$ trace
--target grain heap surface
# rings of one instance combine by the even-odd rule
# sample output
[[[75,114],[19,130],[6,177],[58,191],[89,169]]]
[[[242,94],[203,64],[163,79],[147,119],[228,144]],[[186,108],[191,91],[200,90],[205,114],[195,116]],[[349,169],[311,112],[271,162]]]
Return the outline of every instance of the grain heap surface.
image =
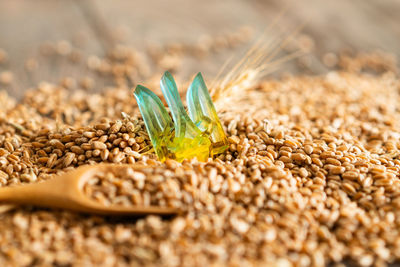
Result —
[[[400,142],[400,113],[398,109],[400,82],[392,73],[375,76],[333,72],[323,77],[295,77],[277,81],[264,81],[249,91],[245,96],[226,107],[220,116],[229,137],[230,147],[226,153],[206,163],[168,161],[163,164],[156,161],[142,121],[128,89],[117,88],[103,93],[92,94],[82,91],[74,94],[62,88],[50,88],[58,93],[49,93],[49,84],[28,93],[20,103],[3,93],[0,98],[3,108],[0,114],[0,186],[48,179],[49,174],[61,172],[83,164],[95,164],[99,161],[148,164],[145,173],[136,173],[128,168],[124,174],[100,174],[85,185],[85,193],[106,204],[115,203],[126,205],[154,203],[182,208],[183,213],[177,217],[167,218],[152,216],[122,220],[40,209],[20,208],[1,214],[0,237],[0,265],[6,266],[18,263],[23,266],[90,266],[94,265],[111,266],[194,266],[210,264],[240,266],[320,266],[349,260],[360,266],[382,265],[400,259]]]

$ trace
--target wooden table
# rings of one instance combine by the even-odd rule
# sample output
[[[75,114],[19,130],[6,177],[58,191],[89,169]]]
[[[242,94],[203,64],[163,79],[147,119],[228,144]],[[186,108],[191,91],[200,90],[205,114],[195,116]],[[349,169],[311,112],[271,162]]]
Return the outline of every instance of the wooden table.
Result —
[[[294,73],[319,74],[326,72],[327,68],[321,63],[321,59],[326,53],[333,52],[338,53],[344,49],[358,51],[369,51],[378,49],[400,55],[400,1],[396,0],[339,0],[331,1],[309,0],[302,1],[290,0],[220,0],[216,1],[208,0],[175,0],[169,1],[157,0],[137,1],[111,0],[105,1],[83,0],[38,0],[34,1],[22,0],[0,0],[0,48],[7,51],[10,59],[8,64],[0,65],[0,71],[11,70],[18,74],[23,67],[26,59],[36,54],[40,45],[45,41],[80,40],[84,53],[101,55],[116,42],[109,36],[121,30],[125,33],[123,42],[141,49],[148,43],[182,42],[189,43],[194,42],[204,35],[216,35],[235,30],[244,25],[250,26],[261,32],[284,10],[283,18],[276,27],[282,29],[294,29],[298,25],[305,24],[302,32],[312,37],[315,41],[315,50],[308,56],[309,68],[305,69],[288,65],[285,70]],[[196,71],[216,72],[221,65],[221,61],[208,59],[208,63],[195,66]],[[34,85],[24,82],[9,90],[13,95],[20,96],[26,87]],[[44,77],[38,77],[34,82],[45,79],[52,75],[45,74]]]

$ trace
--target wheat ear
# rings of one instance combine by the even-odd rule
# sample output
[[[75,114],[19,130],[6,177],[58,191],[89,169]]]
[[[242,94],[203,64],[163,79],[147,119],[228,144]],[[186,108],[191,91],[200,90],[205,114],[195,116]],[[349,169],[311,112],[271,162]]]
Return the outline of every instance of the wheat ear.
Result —
[[[266,41],[264,37],[259,38],[257,42],[248,50],[244,57],[240,59],[224,77],[220,78],[221,74],[227,66],[229,61],[226,62],[212,84],[210,94],[218,110],[223,109],[226,103],[230,102],[234,98],[244,94],[246,90],[253,88],[259,81],[263,77],[279,69],[284,63],[305,54],[300,49],[278,58],[275,57],[289,44],[298,33],[303,26],[303,25],[289,33],[278,34],[274,37]]]

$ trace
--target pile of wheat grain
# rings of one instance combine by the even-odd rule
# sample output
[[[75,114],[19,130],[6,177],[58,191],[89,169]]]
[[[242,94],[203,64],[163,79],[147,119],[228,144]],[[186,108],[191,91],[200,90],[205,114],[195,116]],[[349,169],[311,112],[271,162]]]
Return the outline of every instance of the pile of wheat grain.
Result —
[[[78,95],[57,86],[44,85],[17,101],[2,93],[0,100],[3,108],[0,115],[0,182],[2,186],[34,182],[49,178],[49,174],[65,171],[80,165],[100,162],[137,163],[148,165],[145,173],[132,173],[128,168],[124,174],[100,174],[85,186],[85,193],[106,204],[157,204],[182,208],[183,213],[175,217],[164,218],[156,216],[122,219],[82,215],[61,211],[27,208],[19,208],[1,214],[0,237],[0,263],[4,266],[12,265],[113,266],[151,265],[160,266],[232,265],[241,266],[322,266],[347,260],[362,266],[383,266],[400,258],[400,142],[400,113],[398,109],[400,81],[391,73],[375,77],[359,74],[333,72],[323,77],[293,77],[278,81],[264,81],[249,89],[220,113],[230,144],[229,150],[218,158],[205,163],[195,161],[158,163],[154,155],[141,118],[128,89],[118,88],[96,94],[80,91]]]

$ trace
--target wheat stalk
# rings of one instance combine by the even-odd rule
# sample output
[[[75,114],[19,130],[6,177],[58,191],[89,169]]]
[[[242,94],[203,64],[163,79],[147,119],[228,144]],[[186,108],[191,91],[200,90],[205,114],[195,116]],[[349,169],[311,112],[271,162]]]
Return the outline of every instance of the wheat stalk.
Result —
[[[231,59],[227,61],[221,69],[211,86],[210,94],[218,110],[223,110],[227,103],[231,102],[235,98],[244,95],[246,91],[251,89],[259,82],[261,78],[279,69],[284,63],[304,54],[304,51],[299,49],[282,57],[276,59],[276,57],[293,39],[298,33],[303,26],[302,25],[290,33],[277,34],[272,38],[266,41],[262,35],[259,39],[247,52],[244,57],[240,59],[224,77],[220,78],[221,75],[227,67]]]

